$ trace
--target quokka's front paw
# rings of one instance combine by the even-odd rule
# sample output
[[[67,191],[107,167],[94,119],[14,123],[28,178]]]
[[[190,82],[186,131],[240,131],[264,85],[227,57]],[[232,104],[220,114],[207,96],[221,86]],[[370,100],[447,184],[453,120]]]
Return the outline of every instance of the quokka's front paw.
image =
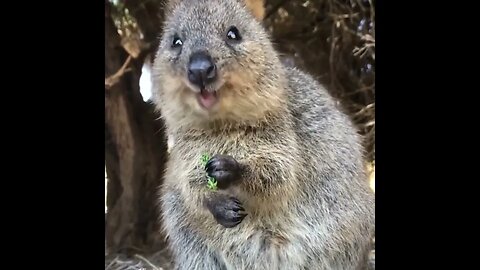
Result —
[[[207,200],[206,205],[209,210],[212,214],[216,221],[223,226],[227,228],[231,228],[236,226],[242,222],[247,215],[240,201],[234,197],[223,194],[217,194]]]
[[[240,180],[242,171],[242,167],[233,157],[226,155],[216,155],[210,159],[205,166],[206,171],[208,176],[213,177],[216,181],[219,189],[224,189],[228,187],[232,184]]]

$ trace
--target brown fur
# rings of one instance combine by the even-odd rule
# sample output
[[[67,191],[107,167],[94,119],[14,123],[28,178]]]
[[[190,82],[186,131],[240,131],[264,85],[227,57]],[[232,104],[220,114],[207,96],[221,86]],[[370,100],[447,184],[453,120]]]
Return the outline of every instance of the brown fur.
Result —
[[[171,148],[162,193],[163,222],[174,254],[177,269],[361,269],[364,265],[374,230],[374,197],[368,186],[359,136],[348,118],[336,108],[334,102],[325,89],[308,75],[296,69],[282,65],[258,19],[260,14],[252,10],[262,1],[216,0],[186,0],[175,2],[169,14],[154,65],[154,97],[167,127],[167,131],[175,140]],[[186,78],[186,67],[189,55],[198,50],[207,50],[218,66],[219,80],[208,87],[219,94],[219,103],[209,111],[199,107],[195,91]],[[204,169],[200,165],[200,156],[205,153],[230,155],[246,168],[240,182],[227,189],[214,192],[207,189]],[[242,222],[233,228],[226,228],[217,223],[205,206],[205,201],[223,194],[238,198],[248,214]],[[226,29],[232,24],[237,25],[243,36],[242,42],[229,48],[225,43],[224,36]],[[169,45],[174,33],[181,33],[184,44],[181,51],[171,49]]]

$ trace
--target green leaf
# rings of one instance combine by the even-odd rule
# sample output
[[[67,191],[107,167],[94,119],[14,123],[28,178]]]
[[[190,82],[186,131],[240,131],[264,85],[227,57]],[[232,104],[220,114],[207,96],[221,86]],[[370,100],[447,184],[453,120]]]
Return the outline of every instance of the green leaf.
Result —
[[[207,154],[203,154],[201,158],[201,162],[204,167],[210,159],[209,155]]]
[[[217,181],[212,177],[208,177],[210,176],[206,175],[207,179],[207,188],[211,190],[217,190]],[[203,167],[205,167],[207,163],[210,159],[210,156],[207,154],[203,154],[201,158],[201,162]]]
[[[217,182],[214,178],[210,177],[208,177],[207,183],[207,187],[212,190],[217,190]]]

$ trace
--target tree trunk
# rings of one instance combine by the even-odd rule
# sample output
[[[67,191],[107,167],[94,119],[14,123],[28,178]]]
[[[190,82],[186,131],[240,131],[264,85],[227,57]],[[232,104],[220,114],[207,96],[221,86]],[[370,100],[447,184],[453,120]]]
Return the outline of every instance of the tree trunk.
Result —
[[[158,221],[158,189],[161,183],[164,165],[166,158],[166,141],[163,129],[163,125],[155,114],[152,105],[144,102],[139,90],[139,82],[143,61],[133,59],[129,67],[130,71],[123,74],[118,82],[110,88],[105,90],[105,141],[105,150],[108,185],[106,232],[107,249],[112,252],[127,251],[134,249],[140,249],[147,252],[155,248],[157,243],[161,244],[161,239]],[[105,78],[109,77],[118,71],[126,60],[128,56],[120,43],[120,39],[110,13],[110,4],[105,0],[106,9],[105,20]]]

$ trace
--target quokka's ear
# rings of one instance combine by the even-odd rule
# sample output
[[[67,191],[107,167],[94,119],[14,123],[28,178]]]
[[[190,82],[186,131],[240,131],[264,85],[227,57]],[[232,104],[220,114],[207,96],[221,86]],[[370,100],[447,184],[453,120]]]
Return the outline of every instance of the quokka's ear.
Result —
[[[242,0],[245,2],[246,6],[252,13],[257,20],[261,21],[264,19],[265,13],[265,8],[264,1],[266,0]]]

